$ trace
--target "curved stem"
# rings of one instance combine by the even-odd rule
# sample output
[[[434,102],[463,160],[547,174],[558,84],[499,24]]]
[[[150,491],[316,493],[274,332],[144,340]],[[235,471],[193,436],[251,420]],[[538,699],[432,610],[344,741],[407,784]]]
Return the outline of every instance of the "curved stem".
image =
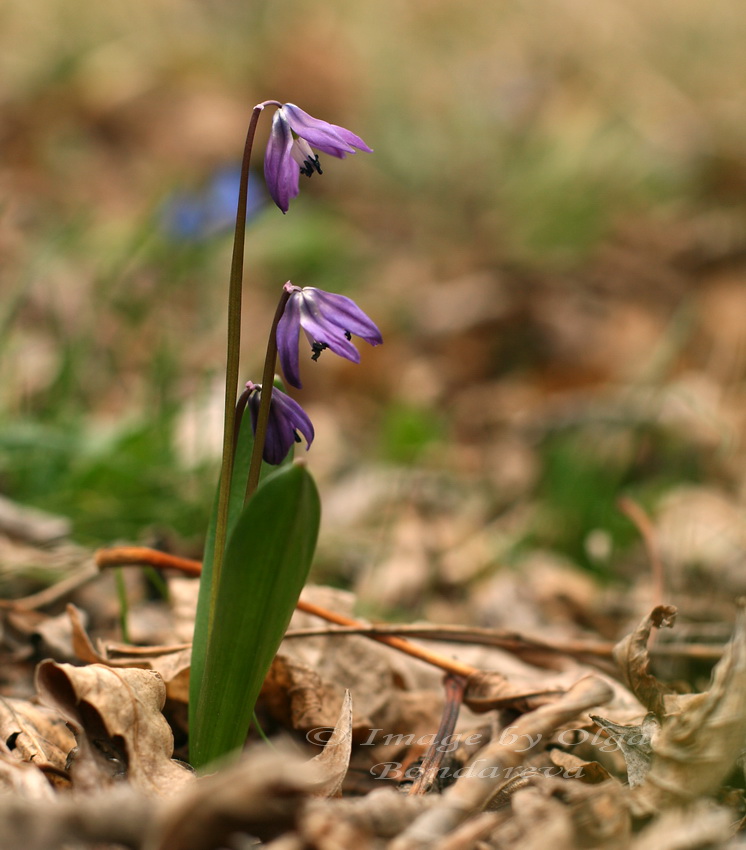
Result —
[[[230,493],[236,444],[234,428],[234,418],[239,376],[241,320],[244,248],[247,211],[249,168],[255,133],[259,118],[264,108],[270,105],[282,106],[276,101],[266,101],[255,106],[252,112],[247,133],[242,160],[228,298],[228,319],[223,446],[213,558],[209,622],[211,622],[227,538]]]
[[[284,312],[290,293],[283,289],[272,324],[268,341],[262,378],[262,389],[253,446],[246,491],[246,500],[250,497],[258,486],[265,443],[273,388],[277,354],[276,332],[278,324]]]

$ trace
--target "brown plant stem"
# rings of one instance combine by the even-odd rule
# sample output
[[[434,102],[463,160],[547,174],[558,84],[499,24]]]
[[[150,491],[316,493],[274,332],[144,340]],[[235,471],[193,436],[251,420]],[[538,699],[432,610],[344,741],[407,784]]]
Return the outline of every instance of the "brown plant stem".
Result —
[[[438,776],[448,745],[452,738],[462,705],[467,683],[465,679],[457,676],[447,675],[444,682],[445,702],[439,727],[421,763],[419,773],[409,790],[409,795],[413,796],[425,794],[432,789]]]
[[[101,569],[113,566],[138,565],[175,569],[188,575],[197,576],[201,574],[201,562],[170,555],[144,547],[116,547],[98,550],[94,555],[97,566]],[[477,668],[420,647],[402,638],[390,635],[370,635],[371,638],[459,677],[467,678],[480,672]],[[301,599],[297,604],[297,609],[324,619],[338,625],[364,628],[364,624],[349,617],[333,612]]]

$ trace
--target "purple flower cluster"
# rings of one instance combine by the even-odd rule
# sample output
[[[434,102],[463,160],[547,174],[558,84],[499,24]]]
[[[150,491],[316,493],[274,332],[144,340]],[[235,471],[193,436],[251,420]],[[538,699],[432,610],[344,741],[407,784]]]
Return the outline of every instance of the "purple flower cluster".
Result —
[[[283,286],[288,299],[277,327],[276,342],[282,370],[288,383],[301,389],[299,362],[299,337],[302,329],[311,347],[311,360],[316,360],[326,348],[354,363],[360,362],[360,354],[351,339],[354,334],[375,347],[383,342],[379,328],[350,298],[311,287],[300,288],[289,281]],[[372,152],[362,139],[345,128],[313,118],[298,107],[290,103],[280,106],[275,114],[265,157],[265,176],[269,194],[283,213],[287,212],[290,200],[298,194],[300,173],[309,177],[315,172],[322,173],[318,157],[311,147],[341,159],[357,150]],[[304,437],[309,449],[315,435],[309,418],[297,402],[279,390],[273,388],[263,458],[270,464],[280,464],[294,443]],[[255,432],[262,387],[249,382],[246,386],[250,392],[248,404]]]

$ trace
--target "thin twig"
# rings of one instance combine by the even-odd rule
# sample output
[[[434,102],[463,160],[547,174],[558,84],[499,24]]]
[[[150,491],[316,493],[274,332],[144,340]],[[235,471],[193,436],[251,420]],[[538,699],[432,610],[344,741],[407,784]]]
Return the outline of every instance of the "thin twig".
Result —
[[[0,608],[19,610],[33,610],[53,604],[63,599],[100,575],[100,570],[95,563],[91,562],[58,582],[35,593],[19,599],[11,600],[0,600]]]
[[[532,651],[588,658],[611,659],[614,642],[581,640],[547,643],[512,632],[498,632],[492,629],[451,625],[430,626],[403,624],[384,624],[370,625],[361,623],[300,600],[298,609],[317,615],[337,624],[335,628],[292,629],[285,634],[287,638],[327,635],[361,635],[375,638],[385,642],[400,635],[449,642],[495,646],[515,653]],[[187,575],[198,577],[201,572],[201,562],[172,555],[144,547],[116,547],[97,551],[94,558],[99,569],[119,565],[144,565],[162,569],[173,569]],[[705,661],[717,661],[722,655],[723,647],[697,643],[665,643],[652,648],[653,655],[665,657],[683,657]],[[403,641],[409,649],[413,645]]]
[[[99,568],[128,565],[145,565],[160,568],[172,568],[196,577],[202,571],[200,562],[169,555],[143,547],[117,547],[109,549],[98,550],[95,554],[95,559]],[[371,635],[371,638],[454,675],[467,678],[480,672],[477,668],[433,652],[409,642],[402,638],[388,635]],[[300,610],[339,625],[359,628],[364,626],[360,622],[304,600],[299,600],[296,607]]]
[[[421,795],[430,791],[434,784],[455,729],[467,684],[466,680],[460,677],[447,675],[444,682],[445,696],[445,702],[439,727],[422,761],[419,774],[408,791],[411,796]]]
[[[413,638],[496,647],[515,654],[542,653],[574,657],[590,661],[594,659],[604,660],[613,658],[614,643],[605,641],[556,641],[550,645],[525,636],[512,633],[507,635],[490,629],[452,625],[429,626],[405,624],[378,624],[357,627],[309,628],[288,630],[285,635],[286,639],[331,635],[360,635],[364,636],[385,635],[399,635]],[[723,647],[710,644],[671,642],[654,647],[651,654],[663,657],[686,657],[693,660],[716,661],[722,656]]]

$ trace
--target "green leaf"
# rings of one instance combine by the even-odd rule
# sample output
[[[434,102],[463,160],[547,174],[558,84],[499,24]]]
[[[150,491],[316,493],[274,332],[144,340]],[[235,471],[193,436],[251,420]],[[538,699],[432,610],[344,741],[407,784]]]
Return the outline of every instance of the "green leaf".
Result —
[[[219,488],[218,484],[206,535],[192,649],[190,676],[189,714],[195,712],[204,668],[204,661],[208,638],[209,611],[212,579],[212,571],[217,518]],[[227,533],[229,538],[244,507],[246,485],[254,441],[250,415],[247,410],[241,422],[236,448],[229,504]],[[260,482],[273,473],[277,468],[263,462],[260,477]],[[283,462],[283,467],[292,463],[293,453],[292,448]],[[275,384],[284,391],[282,384],[277,378]]]
[[[208,628],[213,558],[217,520],[218,488],[215,498],[206,536],[192,648],[190,675],[190,689],[189,706],[190,716],[194,713],[201,685],[208,637]],[[253,435],[250,418],[247,414],[243,417],[237,442],[229,503],[228,536],[232,531],[243,509],[247,476],[253,445]]]
[[[295,465],[281,468],[266,479],[249,501],[235,525],[226,549],[212,630],[204,660],[201,686],[190,726],[190,757],[193,764],[200,768],[241,748],[251,721],[253,710],[267,672],[285,632],[309,572],[316,544],[320,519],[320,503],[315,484],[304,466]]]

